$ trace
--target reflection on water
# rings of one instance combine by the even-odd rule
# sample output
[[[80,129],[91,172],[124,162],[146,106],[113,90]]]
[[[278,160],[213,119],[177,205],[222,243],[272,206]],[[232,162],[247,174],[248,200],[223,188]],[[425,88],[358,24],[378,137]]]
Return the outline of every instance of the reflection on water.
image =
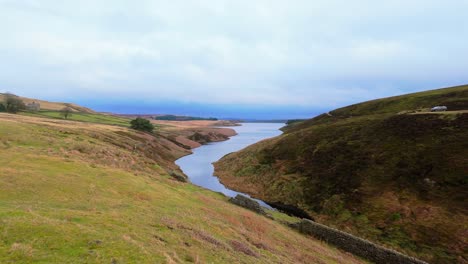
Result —
[[[218,192],[220,192],[228,196],[233,197],[238,194],[248,195],[231,190],[222,185],[217,177],[213,176],[214,170],[212,163],[220,159],[226,154],[240,150],[263,139],[269,138],[280,135],[282,132],[278,129],[285,125],[281,123],[243,123],[242,126],[234,127],[228,127],[234,129],[239,134],[226,141],[208,144],[195,149],[193,154],[183,157],[176,161],[177,164],[189,178],[192,183],[199,186]],[[264,206],[270,207],[263,202],[258,201]]]

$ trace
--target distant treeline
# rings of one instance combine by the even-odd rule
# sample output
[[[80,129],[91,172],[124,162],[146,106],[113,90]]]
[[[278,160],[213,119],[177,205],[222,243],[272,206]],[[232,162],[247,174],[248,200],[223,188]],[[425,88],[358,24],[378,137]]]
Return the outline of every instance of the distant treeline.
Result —
[[[207,118],[199,117],[185,116],[167,115],[164,115],[160,116],[156,116],[152,118],[156,120],[176,121],[186,121],[201,120],[218,121],[218,119],[216,118],[211,118],[213,117]]]

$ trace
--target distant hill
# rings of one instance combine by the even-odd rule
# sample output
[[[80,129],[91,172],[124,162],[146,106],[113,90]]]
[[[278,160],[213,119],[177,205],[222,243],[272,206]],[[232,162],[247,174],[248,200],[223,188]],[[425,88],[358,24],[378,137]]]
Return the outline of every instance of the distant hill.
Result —
[[[39,103],[42,110],[49,110],[58,111],[66,107],[70,107],[74,112],[91,113],[97,113],[91,109],[84,107],[71,103],[52,102],[41,100],[24,97],[18,96],[22,101],[26,104],[34,102]],[[4,93],[0,93],[0,101],[4,100],[5,95]]]
[[[304,210],[318,221],[419,257],[434,263],[465,263],[468,259],[466,248],[467,243],[468,209],[466,205],[468,198],[468,86],[461,86],[380,99],[344,107],[302,122],[294,122],[284,128],[285,133],[279,137],[257,143],[239,152],[228,155],[215,164],[216,173],[225,185],[236,190],[248,193],[263,200],[296,206]],[[430,112],[430,108],[437,105],[446,105],[449,112]]]
[[[129,118],[117,116],[109,113],[100,113],[88,108],[71,103],[52,102],[41,100],[17,96],[26,104],[33,103],[33,102],[40,105],[39,110],[29,110],[21,111],[17,114],[22,115],[45,118],[60,119],[64,119],[61,110],[67,107],[71,109],[71,114],[67,118],[68,120],[73,121],[95,123],[112,125],[125,126],[129,126],[130,119]],[[5,98],[5,94],[0,93],[0,104]]]
[[[206,118],[200,117],[186,116],[168,115],[158,115],[153,117],[153,119],[157,120],[176,121],[186,121],[203,120],[216,121],[219,119],[215,118]]]

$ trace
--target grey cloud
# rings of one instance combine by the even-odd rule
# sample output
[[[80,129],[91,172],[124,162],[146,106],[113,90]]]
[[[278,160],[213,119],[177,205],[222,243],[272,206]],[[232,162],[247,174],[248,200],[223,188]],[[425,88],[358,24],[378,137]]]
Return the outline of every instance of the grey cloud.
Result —
[[[464,18],[468,5],[467,1],[346,1],[227,1],[106,1],[0,0],[0,32],[3,40],[0,44],[0,81],[3,89],[26,95],[53,98],[61,98],[67,95],[83,99],[108,95],[133,99],[143,96],[156,100],[180,100],[184,102],[242,104],[298,105],[312,107],[337,106],[356,101],[467,82],[468,77],[464,72],[468,65],[468,21]]]

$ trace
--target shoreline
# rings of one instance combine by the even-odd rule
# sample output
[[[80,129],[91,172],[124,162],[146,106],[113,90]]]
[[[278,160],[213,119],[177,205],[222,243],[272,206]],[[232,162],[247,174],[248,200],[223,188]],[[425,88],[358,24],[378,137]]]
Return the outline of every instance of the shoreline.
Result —
[[[259,203],[263,207],[272,210],[276,210],[275,206],[271,206],[269,202],[257,198],[250,194],[246,192],[239,191],[231,188],[223,183],[218,175],[215,174],[215,168],[214,164],[220,160],[223,157],[239,150],[234,150],[236,151],[223,153],[223,151],[219,152],[222,156],[212,160],[210,160],[210,166],[212,166],[212,171],[210,177],[214,177],[217,184],[221,185],[223,189],[219,189],[210,184],[210,180],[206,180],[206,182],[201,182],[195,183],[191,180],[191,176],[199,180],[199,176],[195,175],[189,175],[190,171],[187,171],[187,166],[185,172],[182,166],[178,161],[183,158],[190,155],[190,154],[185,155],[174,162],[178,165],[180,169],[187,177],[190,182],[191,183],[202,188],[212,191],[212,192],[221,193],[225,196],[234,198],[238,194],[246,197]],[[236,133],[229,136],[226,140],[218,141],[219,142],[225,141],[230,139],[233,137],[242,133],[241,130],[238,134],[236,130]],[[224,126],[218,129],[226,129]],[[252,143],[244,147],[247,147],[255,143]],[[258,142],[265,139],[260,139]]]
[[[223,121],[171,121],[151,120],[152,123],[161,127],[159,133],[180,146],[186,149],[191,150],[212,142],[220,142],[228,140],[231,137],[237,135],[237,133],[234,129],[224,126],[220,127],[216,125]]]

